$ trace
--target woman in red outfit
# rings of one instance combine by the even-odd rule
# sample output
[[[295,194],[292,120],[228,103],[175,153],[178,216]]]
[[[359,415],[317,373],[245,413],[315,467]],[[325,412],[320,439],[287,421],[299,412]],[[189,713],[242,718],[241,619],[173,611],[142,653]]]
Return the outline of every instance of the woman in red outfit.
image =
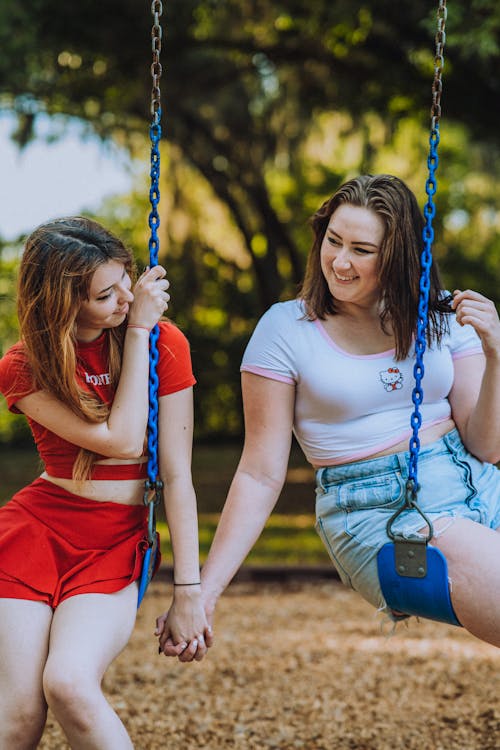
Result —
[[[0,748],[35,748],[43,732],[48,705],[60,723],[72,748],[119,750],[133,748],[127,732],[101,691],[101,681],[108,666],[126,645],[134,625],[137,603],[137,583],[146,546],[147,520],[143,498],[146,469],[144,447],[148,413],[148,334],[168,307],[168,283],[161,265],[144,271],[132,288],[133,257],[120,241],[96,222],[77,217],[42,224],[28,239],[19,272],[18,311],[21,339],[0,361],[0,388],[11,410],[26,414],[45,469],[39,478],[16,494],[0,511]],[[183,660],[202,659],[212,638],[200,601],[196,501],[191,479],[192,407],[193,378],[188,342],[173,324],[161,320],[159,342],[159,465],[165,488],[165,503],[174,557],[174,596],[167,626]]]

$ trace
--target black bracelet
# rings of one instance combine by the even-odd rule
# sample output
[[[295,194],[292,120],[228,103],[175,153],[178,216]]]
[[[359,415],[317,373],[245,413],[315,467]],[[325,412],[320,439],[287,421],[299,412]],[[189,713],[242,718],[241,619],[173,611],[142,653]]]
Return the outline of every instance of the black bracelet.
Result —
[[[201,585],[201,581],[192,582],[186,583],[178,583],[174,581],[173,584],[175,586],[186,586]]]

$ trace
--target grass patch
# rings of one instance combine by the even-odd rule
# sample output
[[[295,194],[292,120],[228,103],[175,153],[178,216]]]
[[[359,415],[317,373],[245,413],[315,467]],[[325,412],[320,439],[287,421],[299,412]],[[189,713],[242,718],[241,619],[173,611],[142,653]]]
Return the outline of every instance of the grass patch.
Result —
[[[323,545],[314,528],[315,518],[313,514],[290,515],[286,514],[273,514],[268,521],[261,536],[246,559],[246,563],[254,565],[301,565],[308,566],[329,564],[329,558]],[[200,559],[204,563],[211,544],[220,514],[208,514],[200,513],[199,520]],[[165,522],[159,521],[157,525],[161,540],[162,557],[164,562],[172,564],[172,557],[167,526]]]
[[[43,468],[37,453],[33,450],[28,450],[12,449],[2,446],[0,448],[0,505],[3,505],[16,492],[39,476]]]

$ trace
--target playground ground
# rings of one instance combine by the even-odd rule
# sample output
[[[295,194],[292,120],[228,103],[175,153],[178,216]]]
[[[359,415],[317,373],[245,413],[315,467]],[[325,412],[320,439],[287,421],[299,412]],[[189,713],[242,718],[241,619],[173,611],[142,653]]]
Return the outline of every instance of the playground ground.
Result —
[[[500,651],[479,641],[458,628],[430,622],[402,624],[391,637],[381,627],[380,618],[358,596],[334,580],[239,581],[231,585],[220,602],[215,623],[216,642],[205,661],[186,665],[159,656],[153,633],[155,616],[166,608],[170,595],[170,584],[164,579],[153,582],[141,607],[132,640],[105,677],[105,692],[126,724],[137,750],[296,750],[500,750]],[[67,750],[67,744],[50,716],[40,748],[44,750]]]

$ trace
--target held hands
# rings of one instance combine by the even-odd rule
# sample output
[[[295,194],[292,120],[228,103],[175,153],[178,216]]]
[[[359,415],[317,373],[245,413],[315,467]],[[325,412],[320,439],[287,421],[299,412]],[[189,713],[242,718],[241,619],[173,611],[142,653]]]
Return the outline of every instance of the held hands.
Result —
[[[213,633],[204,611],[199,591],[181,591],[175,593],[173,603],[168,611],[157,618],[155,634],[159,639],[159,653],[176,657],[182,662],[200,661],[206,654],[208,649],[213,643]]]
[[[469,290],[461,291],[456,289],[453,294],[453,301],[451,305],[456,314],[457,322],[461,325],[469,324],[474,328],[481,340],[484,352],[487,357],[500,357],[500,320],[493,302],[477,292]]]
[[[166,270],[160,265],[151,268],[147,268],[140,276],[133,289],[134,300],[131,304],[128,316],[129,325],[143,328],[152,329],[167,309],[170,296],[166,291],[169,287],[169,283],[166,277]]]

